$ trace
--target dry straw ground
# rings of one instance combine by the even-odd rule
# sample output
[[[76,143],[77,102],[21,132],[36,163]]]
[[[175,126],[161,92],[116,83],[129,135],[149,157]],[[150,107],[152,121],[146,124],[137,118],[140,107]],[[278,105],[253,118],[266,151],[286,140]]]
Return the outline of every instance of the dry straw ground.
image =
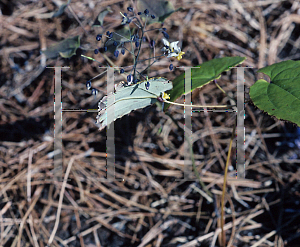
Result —
[[[94,36],[103,29],[92,29],[91,25],[99,12],[109,5],[113,12],[105,18],[104,30],[114,31],[119,26],[121,19],[119,12],[132,5],[131,1],[72,0],[70,5],[60,17],[48,18],[63,2],[58,0],[22,0],[16,1],[2,0],[0,20],[0,53],[1,59],[0,110],[0,246],[47,246],[50,240],[52,246],[106,246],[110,247],[125,246],[153,247],[166,246],[222,246],[220,224],[220,202],[225,164],[235,117],[233,113],[198,112],[193,115],[193,149],[200,177],[214,198],[210,204],[196,179],[189,181],[180,180],[184,163],[183,132],[184,120],[182,107],[172,106],[166,115],[154,106],[134,112],[116,122],[116,176],[124,181],[100,181],[105,175],[106,164],[105,131],[99,132],[95,124],[96,113],[63,112],[63,171],[60,175],[68,180],[58,180],[54,168],[53,155],[54,117],[53,107],[54,83],[54,72],[44,66],[71,66],[63,73],[62,100],[64,109],[82,109],[95,108],[105,89],[105,75],[92,82],[100,91],[96,98],[86,89],[85,82],[101,72],[96,63],[81,58],[80,54],[92,56],[103,62],[103,57],[93,55],[93,49],[98,46]],[[299,133],[296,127],[270,118],[252,105],[247,96],[250,86],[255,82],[257,69],[284,60],[300,58],[300,1],[266,0],[262,1],[231,0],[207,1],[188,1],[172,0],[175,8],[184,7],[182,11],[173,14],[164,23],[172,41],[179,40],[185,54],[182,60],[173,65],[192,66],[220,56],[243,56],[247,58],[243,65],[254,67],[245,71],[246,103],[245,127],[246,131],[246,179],[235,180],[235,148],[232,152],[225,207],[226,246],[300,246],[300,166]],[[80,34],[82,48],[70,59],[57,58],[45,60],[40,51],[59,41]],[[212,83],[193,93],[193,103],[206,104],[229,104],[228,98]],[[236,72],[232,70],[224,74],[219,82],[223,89],[232,97],[236,97]],[[151,76],[163,76],[171,80],[182,71],[168,72],[168,59],[163,59],[152,67]],[[109,58],[118,66],[127,65],[131,62],[122,57],[116,60],[108,53]],[[123,79],[116,73],[116,81]],[[87,34],[76,19],[78,17]],[[158,38],[157,46],[163,45]]]

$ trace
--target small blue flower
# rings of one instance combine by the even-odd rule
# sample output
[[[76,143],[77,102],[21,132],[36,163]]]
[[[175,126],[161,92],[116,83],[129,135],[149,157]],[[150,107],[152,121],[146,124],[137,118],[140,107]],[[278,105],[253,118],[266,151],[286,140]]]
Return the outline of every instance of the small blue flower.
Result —
[[[119,51],[117,49],[114,53],[114,56],[117,58],[119,54]]]
[[[112,38],[113,37],[113,33],[112,32],[109,34],[109,38]]]
[[[139,42],[137,41],[135,43],[135,45],[138,49],[139,45]]]
[[[149,83],[148,79],[145,85],[147,90],[148,90],[150,86],[150,81]]]
[[[92,94],[95,95],[99,94],[98,93],[98,90],[94,88],[92,90]]]
[[[136,37],[137,36],[133,35],[132,34],[131,39],[134,43],[136,41]]]
[[[124,73],[124,69],[120,69],[120,73]]]
[[[151,18],[154,19],[155,19],[155,15],[151,15]]]
[[[123,13],[123,15],[127,17],[127,13]]]
[[[89,79],[86,83],[86,87],[89,91],[91,87],[91,81]]]
[[[94,52],[94,54],[98,54],[98,49],[95,49]]]
[[[148,15],[149,14],[149,10],[147,9],[144,10],[145,15]]]
[[[141,15],[143,13],[139,12],[138,11],[138,15]]]
[[[155,42],[156,41],[152,40],[150,42],[150,46],[152,49],[155,45]]]
[[[118,44],[117,41],[114,41],[113,44],[115,46],[119,45]]]
[[[108,32],[107,30],[106,35],[109,36],[110,34],[109,30]]]
[[[133,12],[133,8],[132,7],[128,7],[127,9],[129,12]]]
[[[133,77],[130,73],[127,77],[127,83],[130,85],[133,79]]]
[[[163,32],[164,31],[168,30],[166,28],[162,28]]]
[[[125,55],[125,50],[124,47],[121,51],[122,55]]]
[[[100,34],[99,33],[96,37],[96,40],[99,41],[102,39],[102,35]]]
[[[172,71],[174,69],[173,64],[170,64],[169,69]]]

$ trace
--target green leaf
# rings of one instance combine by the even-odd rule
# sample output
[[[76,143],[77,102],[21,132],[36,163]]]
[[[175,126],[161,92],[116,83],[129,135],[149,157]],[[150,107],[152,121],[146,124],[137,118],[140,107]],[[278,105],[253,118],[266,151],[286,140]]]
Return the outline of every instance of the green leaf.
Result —
[[[199,68],[191,68],[192,78],[191,92],[192,91],[197,88],[199,88],[207,84],[212,80],[220,78],[222,72],[227,71],[231,68],[241,63],[245,60],[245,57],[225,57],[223,58],[219,58],[208,61],[200,65],[195,66]],[[184,89],[184,79],[185,73],[182,74],[173,80],[173,89],[169,92],[170,96],[170,101],[175,102],[175,100],[185,94]],[[171,105],[169,104],[165,104],[164,111]]]
[[[54,58],[58,57],[58,55],[62,56],[64,58],[70,58],[71,56],[76,54],[77,47],[78,49],[80,45],[80,36],[74,36],[76,37],[69,38],[62,41],[50,47],[44,51],[40,51],[45,54],[47,58]]]
[[[137,10],[143,13],[145,9],[149,9],[149,15],[150,15],[154,14],[156,18],[154,19],[148,17],[147,21],[148,25],[149,23],[162,22],[173,13],[182,9],[183,8],[179,8],[175,10],[171,2],[163,0],[150,0],[152,1],[146,0],[138,0],[137,3]]]
[[[94,22],[92,26],[93,27],[99,27],[103,25],[103,21],[105,17],[108,13],[112,13],[113,12],[109,6],[106,9],[106,10],[100,12]]]
[[[71,0],[68,0],[67,4],[62,4],[59,9],[58,11],[53,13],[52,17],[57,17],[63,14],[66,7],[70,4]]]
[[[282,62],[263,68],[257,71],[270,77],[271,82],[270,83],[263,79],[259,79],[255,84],[250,87],[250,97],[253,102],[257,107],[270,115],[274,116],[279,119],[290,121],[300,126],[300,61],[294,61],[291,60]]]
[[[134,110],[148,106],[157,102],[157,97],[161,96],[165,91],[172,89],[172,83],[166,79],[162,78],[152,78],[148,80],[150,84],[148,91],[146,88],[146,81],[141,82],[130,86],[127,86],[121,83],[118,86],[115,93],[104,97],[99,103],[99,110],[97,118],[97,125],[98,123],[101,130],[112,122],[121,117],[129,113]],[[107,117],[108,114],[113,114],[114,111],[114,116],[111,115]],[[113,120],[107,123],[108,118],[109,119]],[[111,104],[107,105],[109,101]]]

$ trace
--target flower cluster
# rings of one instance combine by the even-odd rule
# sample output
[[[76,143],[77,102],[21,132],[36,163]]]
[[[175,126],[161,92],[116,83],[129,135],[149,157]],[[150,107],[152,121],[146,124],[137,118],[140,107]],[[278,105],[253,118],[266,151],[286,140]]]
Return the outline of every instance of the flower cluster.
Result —
[[[157,28],[146,30],[145,29],[148,18],[155,19],[155,15],[150,13],[148,9],[145,9],[144,12],[139,12],[135,14],[132,7],[127,7],[128,12],[120,13],[122,17],[121,25],[128,25],[129,29],[128,31],[129,35],[123,33],[121,34],[114,32],[106,31],[106,33],[97,35],[95,40],[104,42],[104,46],[94,50],[94,54],[102,53],[109,51],[113,53],[116,59],[120,54],[125,55],[126,51],[134,57],[134,64],[131,66],[127,66],[125,70],[123,68],[118,71],[127,74],[127,86],[133,83],[137,83],[146,79],[146,77],[143,73],[147,71],[151,65],[158,61],[158,59],[164,56],[169,58],[174,57],[181,61],[183,53],[178,45],[179,41],[173,42],[168,42],[169,36],[165,28]],[[139,56],[141,51],[142,43],[147,41],[145,33],[150,31],[160,31],[164,37],[162,40],[164,45],[162,49],[163,54],[139,61]],[[137,69],[137,64],[146,60],[153,60],[153,62],[145,69],[140,73]],[[149,39],[147,34],[150,49],[153,49],[153,53],[155,56],[155,40]],[[139,16],[144,17],[146,22],[143,25]],[[173,70],[174,68],[173,64],[170,64],[169,69]],[[91,89],[90,81],[89,81],[86,86]],[[135,29],[130,29],[130,25],[134,25]],[[149,84],[145,86],[149,89]]]

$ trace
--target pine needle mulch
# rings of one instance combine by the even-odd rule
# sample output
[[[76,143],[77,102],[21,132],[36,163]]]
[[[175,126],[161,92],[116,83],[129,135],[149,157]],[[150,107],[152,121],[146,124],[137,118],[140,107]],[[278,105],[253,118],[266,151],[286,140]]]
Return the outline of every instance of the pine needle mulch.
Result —
[[[109,246],[170,247],[221,246],[221,200],[224,172],[232,128],[236,120],[234,113],[200,112],[192,113],[193,133],[192,140],[195,163],[201,179],[212,196],[208,195],[195,176],[187,180],[182,179],[184,168],[184,108],[172,105],[166,115],[154,105],[134,112],[115,122],[116,178],[113,182],[106,180],[106,131],[99,132],[95,123],[96,113],[63,112],[62,151],[63,157],[61,169],[54,165],[54,70],[44,67],[65,66],[71,67],[62,72],[62,100],[64,109],[95,109],[99,100],[105,93],[105,75],[93,80],[92,85],[100,91],[95,97],[86,89],[85,82],[102,72],[97,63],[81,58],[80,54],[94,57],[101,62],[106,61],[100,56],[96,57],[92,52],[99,45],[95,38],[98,32],[112,31],[119,27],[121,19],[119,12],[133,4],[129,1],[73,1],[61,16],[49,19],[49,13],[58,10],[62,1],[11,1],[5,0],[0,2],[1,13],[0,124],[0,246]],[[283,60],[299,59],[300,5],[298,1],[232,1],[172,1],[175,7],[185,9],[171,15],[164,24],[172,41],[179,41],[185,54],[181,62],[174,62],[174,66],[194,66],[216,57],[227,56],[243,56],[247,58],[243,64],[254,68],[245,70],[246,109],[245,122],[246,137],[245,178],[235,179],[235,147],[232,153],[225,198],[225,220],[226,246],[299,246],[300,238],[300,143],[299,128],[276,120],[264,114],[252,105],[248,97],[249,87],[255,82],[257,69]],[[39,52],[54,43],[81,34],[81,47],[71,59],[47,59]],[[212,83],[192,94],[192,104],[229,104],[230,100]],[[181,73],[178,69],[173,73],[168,70],[169,60],[164,59],[152,66],[150,76],[162,76],[171,80]],[[232,70],[222,76],[218,83],[231,97],[236,98],[236,72]],[[114,13],[105,16],[104,30],[91,28],[97,14],[109,5]],[[114,60],[112,54],[107,54],[117,67],[131,63],[124,58]],[[115,82],[124,79],[117,72]],[[75,19],[79,19],[87,34]]]

